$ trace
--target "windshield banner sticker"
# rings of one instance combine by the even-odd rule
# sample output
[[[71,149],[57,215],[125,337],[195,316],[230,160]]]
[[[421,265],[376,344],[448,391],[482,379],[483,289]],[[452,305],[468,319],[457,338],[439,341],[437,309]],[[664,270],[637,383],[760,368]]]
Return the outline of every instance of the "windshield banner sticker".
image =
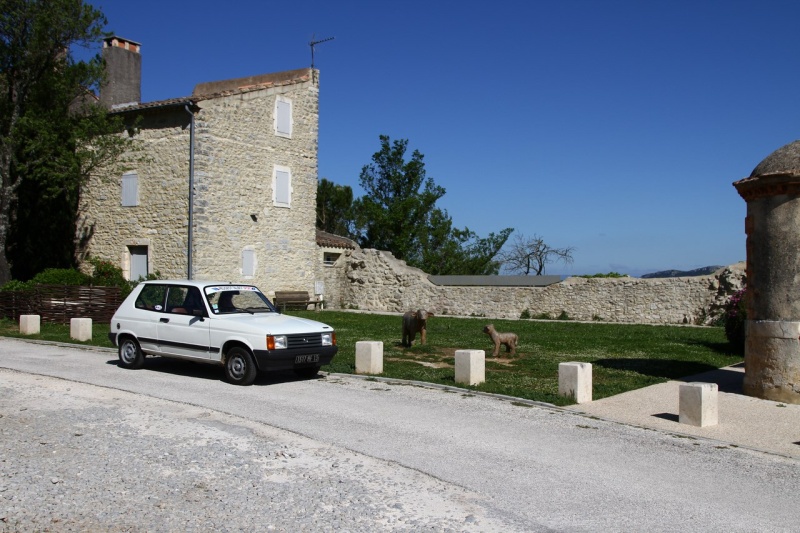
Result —
[[[224,291],[247,291],[260,292],[257,287],[253,286],[226,285],[225,285],[223,286],[213,286],[204,288],[207,295],[217,292]]]

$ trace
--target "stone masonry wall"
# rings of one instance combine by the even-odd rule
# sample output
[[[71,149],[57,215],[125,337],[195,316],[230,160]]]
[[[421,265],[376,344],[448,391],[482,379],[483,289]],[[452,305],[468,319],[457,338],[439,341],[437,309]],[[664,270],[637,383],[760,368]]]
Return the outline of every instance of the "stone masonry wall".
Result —
[[[343,253],[334,265],[324,265],[321,259],[317,262],[316,273],[316,280],[324,282],[324,307],[327,309],[338,309],[349,308],[348,303],[343,300],[344,294],[348,293],[348,280],[344,273],[347,264],[349,260],[349,254]]]
[[[421,270],[410,267],[387,252],[366,249],[350,252],[337,272],[345,281],[341,294],[328,294],[326,307],[355,308],[372,311],[402,312],[412,309],[423,308],[440,315],[471,316],[518,319],[525,310],[534,317],[545,313],[556,319],[564,311],[570,319],[587,321],[596,320],[631,323],[668,324],[707,324],[717,316],[730,295],[741,287],[744,279],[744,263],[739,263],[709,276],[658,279],[620,278],[569,278],[559,283],[545,287],[489,287],[439,286],[432,284]]]
[[[238,281],[256,284],[266,292],[278,290],[305,290],[313,294],[317,256],[315,237],[318,119],[318,71],[311,71],[305,81],[228,93],[200,100],[195,119],[195,173],[193,278],[199,279]],[[136,140],[140,150],[128,155],[131,169],[139,176],[139,206],[121,208],[121,176],[107,176],[94,179],[83,189],[78,239],[84,241],[81,258],[90,255],[111,261],[127,270],[128,246],[148,246],[149,272],[160,271],[163,278],[183,279],[187,277],[188,192],[190,140],[188,112],[174,107],[146,113]],[[273,205],[274,170],[276,165],[291,171],[291,207]],[[275,110],[277,97],[292,102],[292,133],[290,139],[275,134]],[[243,251],[254,254],[255,268],[253,276],[243,275]]]
[[[313,294],[316,257],[315,230],[317,175],[318,91],[316,84],[309,83],[265,89],[202,102],[203,107],[197,121],[197,137],[196,183],[200,200],[195,207],[196,232],[195,259],[197,279],[222,279],[254,283],[267,292],[278,290],[304,290]],[[277,137],[273,131],[275,100],[277,94],[292,100],[293,130],[291,138]],[[291,208],[273,205],[273,177],[276,164],[291,171]],[[242,270],[242,253],[245,248],[255,253],[255,276],[244,276]]]
[[[83,260],[89,255],[110,261],[127,271],[129,265],[128,246],[147,246],[151,271],[159,270],[166,278],[186,278],[187,244],[189,149],[189,115],[183,111],[183,116],[176,114],[147,115],[134,142],[135,151],[127,155],[125,166],[138,174],[139,206],[121,207],[121,176],[95,176],[82,188],[77,237],[81,243],[79,260]]]

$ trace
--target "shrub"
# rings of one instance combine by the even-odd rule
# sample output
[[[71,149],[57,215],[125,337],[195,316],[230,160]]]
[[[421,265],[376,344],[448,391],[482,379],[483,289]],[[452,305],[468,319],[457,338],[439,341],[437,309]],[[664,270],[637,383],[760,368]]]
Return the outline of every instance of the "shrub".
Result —
[[[94,270],[92,278],[93,285],[115,286],[128,282],[124,278],[121,269],[115,266],[110,262],[94,258],[89,258],[88,262],[93,266]]]
[[[93,266],[94,271],[92,276],[87,275],[75,269],[47,269],[37,274],[30,281],[24,282],[17,280],[12,280],[0,287],[0,291],[10,291],[33,290],[37,284],[46,285],[90,285],[110,287],[119,287],[123,298],[127,296],[138,283],[129,281],[124,278],[121,268],[115,266],[110,262],[94,258],[90,258],[86,261]],[[161,279],[161,272],[157,271],[152,274],[148,274],[147,280]]]
[[[531,314],[529,310],[530,309],[526,309],[521,313],[520,318],[521,319],[529,319],[531,318]]]
[[[30,282],[24,282],[17,280],[12,280],[0,287],[0,292],[5,291],[21,291],[32,290],[33,286]]]
[[[598,273],[591,275],[580,275],[575,277],[592,278],[617,278],[630,277],[626,274],[623,274],[615,272],[609,272],[607,273]]]
[[[133,284],[124,278],[121,268],[117,267],[110,262],[90,257],[87,261],[93,266],[94,270],[90,283],[97,286],[118,287],[121,289],[121,294],[123,298],[129,294],[135,284]]]
[[[726,304],[724,313],[722,317],[726,336],[732,347],[739,353],[744,353],[745,335],[745,326],[747,318],[746,303],[746,288],[743,288],[732,295]]]
[[[49,268],[37,274],[28,282],[33,285],[39,284],[46,285],[87,285],[91,283],[91,277],[74,269],[61,269]]]
[[[560,314],[557,318],[559,320],[570,320],[570,318],[567,312],[563,310],[562,310]]]

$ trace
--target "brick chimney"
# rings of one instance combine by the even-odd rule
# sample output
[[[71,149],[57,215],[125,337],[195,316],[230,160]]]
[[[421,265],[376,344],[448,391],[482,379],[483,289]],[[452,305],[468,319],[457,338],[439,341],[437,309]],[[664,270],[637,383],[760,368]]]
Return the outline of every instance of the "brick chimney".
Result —
[[[105,61],[107,79],[100,92],[100,102],[109,109],[140,103],[141,97],[141,56],[140,52],[141,44],[116,36],[104,39],[103,44],[102,56]]]

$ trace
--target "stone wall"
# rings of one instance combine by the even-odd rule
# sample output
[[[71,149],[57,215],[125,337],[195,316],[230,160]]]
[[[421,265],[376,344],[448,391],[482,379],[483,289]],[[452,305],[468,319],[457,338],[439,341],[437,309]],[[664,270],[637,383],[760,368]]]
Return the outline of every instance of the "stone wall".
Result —
[[[129,246],[148,246],[150,272],[158,270],[166,277],[187,278],[187,243],[189,152],[189,115],[184,111],[182,115],[176,114],[147,115],[134,142],[134,150],[125,156],[125,167],[138,175],[139,206],[121,207],[121,175],[95,175],[82,189],[78,223],[79,261],[91,256],[111,261],[127,272],[130,266]]]
[[[253,78],[250,85],[194,98],[199,109],[195,114],[193,277],[199,279],[238,281],[256,284],[265,291],[304,290],[313,293],[317,260],[315,237],[319,80],[317,71],[305,69],[288,73],[288,79]],[[137,151],[128,154],[128,167],[138,175],[139,205],[121,207],[121,179],[119,175],[97,177],[85,186],[81,199],[78,239],[82,242],[80,260],[89,255],[112,261],[128,271],[130,261],[129,246],[147,246],[149,272],[159,271],[163,278],[187,278],[187,262],[190,135],[190,115],[183,107],[168,104],[125,112],[131,117],[138,113],[144,117],[136,138]],[[275,205],[273,200],[275,168],[291,172],[290,206]],[[276,133],[276,100],[291,104],[291,135]],[[243,272],[245,253],[256,265],[252,276]],[[232,80],[222,85],[236,85],[241,80]]]
[[[324,282],[324,307],[327,309],[346,309],[352,307],[349,302],[345,301],[345,295],[349,292],[348,287],[349,283],[347,278],[344,273],[347,264],[349,260],[349,253],[343,253],[334,265],[325,265],[320,258],[318,262],[316,280]]]
[[[318,93],[316,84],[308,83],[266,89],[205,101],[197,123],[196,183],[199,201],[195,205],[195,278],[200,279],[222,279],[254,283],[266,291],[285,290],[304,290],[313,294],[315,266],[317,259],[315,237],[317,173]],[[291,138],[276,137],[273,126],[276,95],[292,100],[293,130]],[[276,206],[273,202],[273,178],[276,165],[291,171],[291,207]],[[255,259],[255,276],[244,276],[242,270],[242,254],[244,250],[253,250]]]
[[[367,249],[350,251],[324,275],[337,281],[326,281],[326,308],[355,308],[371,311],[403,312],[410,309],[423,308],[440,315],[471,316],[517,319],[526,311],[532,317],[547,315],[557,319],[564,312],[570,319],[587,321],[598,320],[615,322],[661,324],[708,324],[717,316],[730,295],[741,287],[744,280],[744,263],[733,265],[708,276],[656,279],[624,278],[571,278],[547,287],[488,287],[438,286],[431,283],[426,273],[411,267],[384,251]],[[334,293],[330,288],[339,287],[340,293]]]

